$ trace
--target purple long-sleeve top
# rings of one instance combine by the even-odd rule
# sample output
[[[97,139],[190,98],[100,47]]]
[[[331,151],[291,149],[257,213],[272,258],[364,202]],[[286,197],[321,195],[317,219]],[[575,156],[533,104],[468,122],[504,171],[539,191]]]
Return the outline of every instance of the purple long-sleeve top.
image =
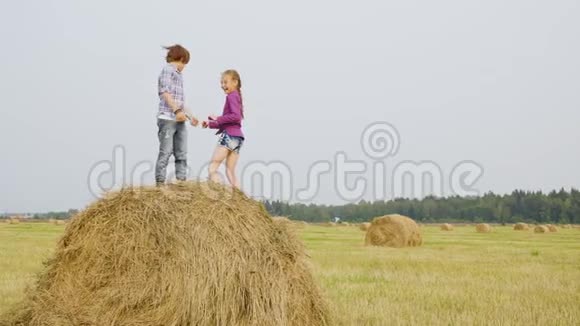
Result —
[[[224,132],[231,136],[244,137],[241,127],[242,115],[242,102],[241,97],[238,91],[231,91],[227,96],[222,115],[215,120],[209,120],[209,128],[214,129],[219,129],[217,134]]]

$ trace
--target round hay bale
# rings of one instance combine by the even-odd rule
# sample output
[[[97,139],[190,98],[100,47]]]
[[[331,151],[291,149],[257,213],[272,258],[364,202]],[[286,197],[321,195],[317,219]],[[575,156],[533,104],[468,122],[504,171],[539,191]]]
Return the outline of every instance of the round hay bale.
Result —
[[[521,231],[525,231],[529,230],[529,228],[528,224],[524,223],[516,223],[513,228],[515,230]]]
[[[328,227],[332,227],[336,226],[336,223],[332,222],[325,222],[327,223],[323,223],[322,225]]]
[[[4,219],[4,223],[9,224],[11,223],[11,219],[7,218],[8,219]]]
[[[307,224],[303,221],[298,221],[292,220],[290,221],[292,225],[292,226],[296,228],[303,229]]]
[[[8,325],[248,325],[328,325],[330,313],[311,274],[304,247],[286,223],[272,219],[261,204],[237,191],[233,192],[219,185],[187,182],[160,188],[144,187],[121,190],[95,202],[71,220],[55,251],[55,256],[46,263],[46,269],[23,303],[9,314]]]
[[[273,220],[278,221],[291,222],[289,218],[285,216],[273,216],[272,218]]]
[[[275,216],[271,218],[276,222],[283,223],[287,223],[288,225],[289,226],[293,228],[303,228],[304,226],[304,224],[299,221],[292,220],[285,216]]]
[[[550,225],[547,226],[550,232],[558,232],[558,228],[555,226],[550,224]]]
[[[489,224],[485,223],[481,223],[476,225],[476,232],[481,233],[490,233],[492,230],[491,226]]]
[[[392,247],[409,247],[420,246],[422,243],[422,236],[419,228],[415,221],[405,216],[395,214],[374,218],[367,231],[365,239],[365,244],[368,245]]]
[[[9,221],[10,224],[20,224],[20,219],[18,218],[11,218]]]
[[[56,220],[55,223],[57,225],[66,225],[66,221],[64,220]]]
[[[566,225],[562,225],[563,230],[564,229],[569,229],[573,227],[569,224],[564,224]]]
[[[371,224],[372,223],[366,222],[359,224],[359,229],[362,231],[367,231]]]
[[[441,230],[446,231],[453,231],[453,225],[446,223],[445,223],[440,226]]]
[[[548,233],[550,232],[549,228],[545,225],[539,225],[534,228],[534,233]]]

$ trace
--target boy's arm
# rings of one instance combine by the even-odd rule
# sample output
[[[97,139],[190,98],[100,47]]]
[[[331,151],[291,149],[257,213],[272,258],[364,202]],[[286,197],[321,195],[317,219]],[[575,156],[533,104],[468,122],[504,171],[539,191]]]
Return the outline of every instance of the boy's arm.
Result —
[[[159,92],[162,98],[165,102],[169,108],[171,108],[174,113],[179,109],[180,109],[175,102],[170,92],[170,86],[172,82],[172,72],[166,68],[163,69],[159,78]]]
[[[175,116],[177,122],[185,122],[188,118],[182,108],[178,107],[178,106],[170,92],[170,87],[172,80],[172,73],[164,69],[161,74],[159,81],[159,92],[161,97],[165,102],[167,106],[171,109]]]
[[[167,92],[163,92],[162,95],[163,99],[172,110],[174,113],[179,109],[176,104],[171,94]]]
[[[192,125],[196,126],[197,125],[197,121],[195,118],[187,116],[183,109],[179,108],[175,102],[171,94],[163,91],[162,96],[163,98],[171,109],[175,115],[175,118],[177,122],[183,122],[189,119],[191,119]]]

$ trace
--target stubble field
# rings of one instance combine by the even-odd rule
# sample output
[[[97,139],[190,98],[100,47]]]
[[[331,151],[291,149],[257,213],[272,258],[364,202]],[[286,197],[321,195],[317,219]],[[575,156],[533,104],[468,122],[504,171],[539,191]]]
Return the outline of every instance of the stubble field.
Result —
[[[560,229],[557,233],[535,234],[531,231],[515,231],[510,227],[495,227],[492,233],[476,233],[473,226],[456,227],[454,231],[446,232],[435,226],[422,226],[424,246],[416,248],[393,249],[364,246],[364,232],[353,226],[328,227],[310,225],[296,229],[311,256],[313,271],[330,304],[337,325],[580,325],[580,229]],[[42,262],[50,256],[58,238],[66,227],[44,223],[22,223],[17,225],[0,224],[0,314],[22,299],[27,285],[33,285],[35,274],[42,270]]]

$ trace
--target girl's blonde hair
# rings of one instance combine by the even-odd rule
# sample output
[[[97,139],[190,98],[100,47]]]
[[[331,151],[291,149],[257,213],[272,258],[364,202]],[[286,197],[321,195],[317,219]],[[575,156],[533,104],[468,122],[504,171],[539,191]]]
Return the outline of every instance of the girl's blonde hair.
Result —
[[[241,113],[243,118],[244,116],[244,110],[242,92],[241,87],[242,89],[242,82],[241,78],[239,74],[236,70],[232,69],[230,69],[223,72],[222,75],[223,76],[227,75],[231,77],[234,81],[237,81],[237,90],[240,95],[240,98],[242,106],[242,110]]]

